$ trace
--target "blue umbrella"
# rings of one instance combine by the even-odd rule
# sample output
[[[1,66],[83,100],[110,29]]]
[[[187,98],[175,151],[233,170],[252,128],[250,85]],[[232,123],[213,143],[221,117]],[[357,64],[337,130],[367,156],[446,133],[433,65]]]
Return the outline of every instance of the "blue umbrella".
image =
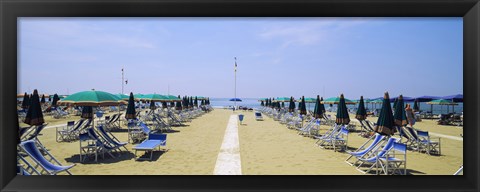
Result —
[[[236,101],[241,102],[242,100],[238,98],[232,98],[228,101]]]

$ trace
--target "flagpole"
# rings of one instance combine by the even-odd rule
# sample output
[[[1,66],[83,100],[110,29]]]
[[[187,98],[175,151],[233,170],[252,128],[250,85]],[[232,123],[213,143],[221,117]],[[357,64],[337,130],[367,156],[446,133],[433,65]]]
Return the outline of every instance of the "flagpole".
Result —
[[[236,61],[236,57],[234,57],[235,59],[235,78],[234,93],[234,111],[235,111],[237,107],[236,104],[236,74],[237,68],[236,70],[237,66]]]
[[[124,81],[124,69],[122,66],[122,94],[124,94],[124,83],[123,85]]]

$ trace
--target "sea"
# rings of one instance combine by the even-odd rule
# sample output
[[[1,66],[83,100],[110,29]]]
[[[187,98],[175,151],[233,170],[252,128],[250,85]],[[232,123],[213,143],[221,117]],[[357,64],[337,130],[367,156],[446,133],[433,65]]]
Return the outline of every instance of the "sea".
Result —
[[[431,105],[424,103],[420,103],[420,111],[433,111],[432,114],[441,114],[452,113],[452,112],[461,114],[463,111],[463,103],[458,103],[458,105],[454,106]],[[241,106],[255,109],[259,109],[261,106],[260,98],[239,98],[243,101],[237,102],[237,106]],[[221,108],[234,106],[234,102],[229,100],[231,98],[210,98],[210,102],[212,107],[217,108]],[[369,103],[364,105],[366,106],[367,110],[380,109],[382,104],[373,104]],[[307,110],[313,111],[316,103],[306,103]],[[337,106],[335,104],[331,106],[329,104],[324,104],[327,111],[331,107],[334,112]],[[348,108],[352,110],[357,110],[358,104],[354,105],[347,105],[347,109]],[[411,104],[413,109],[413,102],[404,102]],[[296,106],[298,109],[298,102],[296,102]],[[289,103],[285,103],[286,108]],[[393,108],[393,101],[391,104]]]

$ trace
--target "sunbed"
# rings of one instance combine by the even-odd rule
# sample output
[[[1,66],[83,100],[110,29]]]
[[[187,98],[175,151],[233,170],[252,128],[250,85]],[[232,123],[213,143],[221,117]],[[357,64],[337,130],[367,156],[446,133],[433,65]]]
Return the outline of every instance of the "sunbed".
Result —
[[[135,150],[135,160],[140,160],[147,159],[152,160],[154,150],[161,147],[166,145],[166,139],[167,135],[165,134],[154,134],[150,133],[148,136],[148,139],[137,145],[132,148]],[[137,158],[137,151],[143,151],[146,153],[150,153],[150,157],[149,158],[145,158],[141,157]]]

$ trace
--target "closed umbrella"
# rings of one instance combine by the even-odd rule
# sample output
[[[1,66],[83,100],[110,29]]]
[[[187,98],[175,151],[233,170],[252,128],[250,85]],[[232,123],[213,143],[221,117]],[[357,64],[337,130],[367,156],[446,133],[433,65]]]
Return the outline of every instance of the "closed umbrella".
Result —
[[[262,106],[266,106],[264,104],[264,101],[262,100],[260,105]]]
[[[315,118],[322,118],[323,116],[324,110],[323,112],[321,107],[319,95],[317,95],[317,97],[315,105],[314,112]]]
[[[44,104],[46,102],[45,97],[45,95],[42,95],[42,97],[40,103]]]
[[[198,99],[196,96],[194,102],[194,107],[197,108],[198,108]]]
[[[320,100],[320,105],[319,105],[322,112],[323,113],[325,113],[326,112],[324,104],[322,103],[323,99],[323,97],[321,97]]]
[[[22,108],[25,109],[29,108],[30,100],[28,94],[25,92],[22,103]]]
[[[163,109],[167,108],[167,102],[164,101],[160,103],[162,103],[162,108],[165,108]]]
[[[398,98],[395,98],[393,106],[394,110],[395,109],[398,101]]]
[[[415,111],[420,111],[419,108],[419,103],[417,99],[415,99],[413,109]]]
[[[349,124],[350,120],[348,112],[345,101],[344,95],[342,93],[340,96],[340,100],[339,100],[337,113],[336,118],[336,124],[340,124],[344,125]]]
[[[134,97],[133,93],[131,91],[129,98],[126,112],[125,117],[127,119],[136,119],[136,114],[135,110]]]
[[[308,114],[306,112],[305,100],[304,96],[302,96],[301,103],[301,105],[300,114],[304,115]]]
[[[193,97],[191,96],[189,100],[189,108],[193,108]]]
[[[91,106],[83,106],[81,117],[87,119],[93,119],[93,107]]]
[[[295,103],[293,97],[290,98],[289,108],[289,112],[294,112],[295,110]]]
[[[397,104],[395,105],[394,112],[394,124],[397,126],[401,127],[406,125],[407,123],[406,112],[405,112],[403,96],[401,95],[400,95],[397,100]]]
[[[54,107],[56,107],[58,103],[56,103],[60,100],[58,95],[56,94],[54,94],[52,101],[52,102],[51,106]]]
[[[375,127],[375,132],[379,133],[380,134],[389,136],[394,134],[397,130],[393,127],[395,126],[389,97],[388,93],[387,91],[384,95],[384,100],[383,98],[382,106],[379,117],[377,121],[377,125]]]
[[[363,96],[361,96],[359,103],[359,104],[355,118],[359,120],[360,121],[365,120],[367,117],[366,109],[365,108]]]
[[[155,110],[156,108],[155,101],[150,101],[150,107],[148,107],[152,110]]]
[[[24,121],[24,123],[25,123],[32,126],[41,125],[45,122],[44,120],[42,110],[39,101],[38,91],[35,89],[31,99],[32,101],[31,106],[30,104]]]
[[[283,101],[281,104],[281,108],[284,108],[285,106]]]

